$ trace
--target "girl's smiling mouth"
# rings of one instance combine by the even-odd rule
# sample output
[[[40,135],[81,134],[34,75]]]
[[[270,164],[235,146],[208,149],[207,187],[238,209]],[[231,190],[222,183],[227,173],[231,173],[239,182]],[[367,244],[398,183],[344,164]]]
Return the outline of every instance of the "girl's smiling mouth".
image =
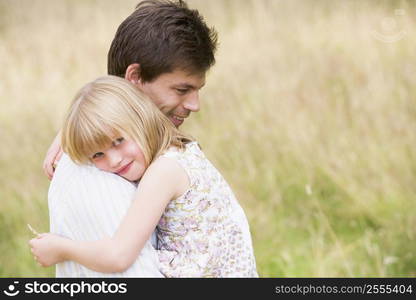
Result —
[[[129,170],[133,162],[134,161],[132,161],[115,172],[117,174],[122,176],[122,175],[127,173]]]

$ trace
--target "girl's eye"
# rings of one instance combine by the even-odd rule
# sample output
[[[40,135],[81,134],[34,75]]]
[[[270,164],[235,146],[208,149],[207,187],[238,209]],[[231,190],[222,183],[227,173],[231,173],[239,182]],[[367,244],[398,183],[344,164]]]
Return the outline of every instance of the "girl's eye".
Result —
[[[117,146],[121,144],[124,140],[123,136],[122,138],[121,136],[120,138],[118,138],[113,142],[113,146]]]
[[[95,160],[102,157],[103,155],[104,157],[104,153],[102,152],[99,152],[95,153],[92,157],[93,160]]]

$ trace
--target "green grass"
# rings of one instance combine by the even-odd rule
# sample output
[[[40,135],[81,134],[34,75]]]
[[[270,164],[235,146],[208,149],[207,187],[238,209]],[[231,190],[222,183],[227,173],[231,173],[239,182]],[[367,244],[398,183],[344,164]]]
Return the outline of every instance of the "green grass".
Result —
[[[199,139],[207,155],[224,174],[245,210],[250,222],[259,274],[266,277],[416,276],[416,219],[413,212],[416,208],[416,115],[415,38],[412,33],[416,8],[413,1],[279,1],[275,0],[237,1],[212,1],[192,0],[188,4],[200,10],[219,33],[220,43],[215,67],[209,73],[201,97],[202,110],[185,123],[183,129]],[[106,54],[117,26],[132,10],[137,1],[125,1],[122,5],[107,1],[0,1],[0,62],[3,70],[0,74],[0,134],[2,141],[0,154],[0,276],[53,276],[55,270],[39,268],[31,257],[27,243],[31,236],[25,224],[30,223],[40,231],[48,231],[47,191],[49,183],[40,168],[47,149],[58,129],[71,98],[80,86],[106,72]],[[393,34],[401,29],[408,31],[403,38],[393,43],[380,42],[371,32]]]

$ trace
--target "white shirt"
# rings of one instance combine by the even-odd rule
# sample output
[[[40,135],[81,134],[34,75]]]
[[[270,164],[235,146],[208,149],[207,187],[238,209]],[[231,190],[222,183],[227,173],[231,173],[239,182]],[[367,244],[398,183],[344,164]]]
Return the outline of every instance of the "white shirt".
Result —
[[[58,234],[76,240],[96,240],[114,234],[131,203],[136,187],[131,183],[116,175],[99,170],[92,166],[80,166],[72,162],[65,153],[59,162],[49,188],[48,199],[50,218],[50,232]],[[77,263],[70,261],[56,264],[56,277],[164,277],[159,271],[159,260],[156,252],[149,239],[143,248],[140,255],[131,267],[122,273],[102,273],[91,270]],[[155,241],[155,235],[151,237]]]

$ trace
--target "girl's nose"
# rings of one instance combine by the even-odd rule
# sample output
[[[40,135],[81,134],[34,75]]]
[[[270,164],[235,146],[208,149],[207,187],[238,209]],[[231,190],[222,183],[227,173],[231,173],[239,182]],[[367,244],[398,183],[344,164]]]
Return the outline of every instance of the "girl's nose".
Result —
[[[119,167],[122,160],[122,156],[116,151],[111,151],[111,152],[107,154],[109,165],[112,169]]]

